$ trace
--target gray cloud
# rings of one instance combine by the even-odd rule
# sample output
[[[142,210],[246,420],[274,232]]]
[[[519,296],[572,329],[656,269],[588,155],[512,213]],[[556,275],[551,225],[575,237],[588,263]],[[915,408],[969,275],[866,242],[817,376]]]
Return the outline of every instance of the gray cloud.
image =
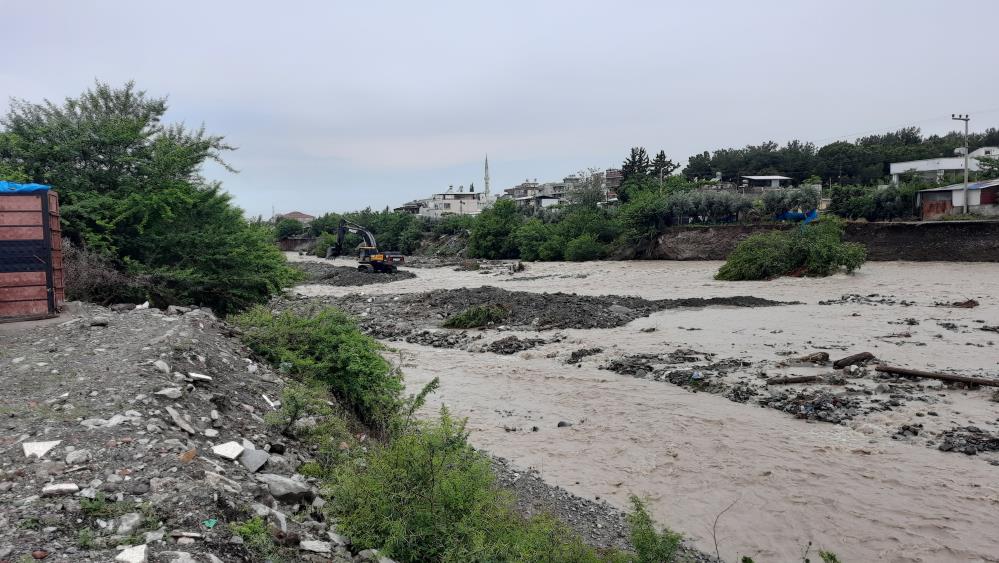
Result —
[[[241,148],[229,157],[240,175],[209,168],[251,215],[293,209],[313,212],[394,205],[453,184],[481,183],[481,159],[488,151],[495,188],[507,187],[525,178],[556,179],[587,166],[616,166],[632,144],[664,149],[676,160],[704,150],[774,139],[823,140],[912,123],[937,133],[951,129],[948,113],[997,108],[993,29],[999,4],[988,0],[962,2],[960,12],[943,3],[927,1],[598,2],[285,2],[172,2],[167,6],[123,1],[75,2],[4,0],[0,9],[8,22],[0,61],[3,107],[8,96],[57,99],[80,92],[96,78],[118,84],[131,78],[152,94],[170,96],[170,119],[205,125]],[[999,123],[999,110],[972,116],[976,130]]]

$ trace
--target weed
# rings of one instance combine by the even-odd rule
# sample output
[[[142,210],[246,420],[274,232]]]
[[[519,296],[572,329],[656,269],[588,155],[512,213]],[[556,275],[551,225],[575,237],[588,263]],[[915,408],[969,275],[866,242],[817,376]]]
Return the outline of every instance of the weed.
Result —
[[[277,552],[277,548],[272,539],[265,521],[262,517],[256,516],[243,522],[238,522],[230,523],[229,526],[231,531],[242,538],[247,549],[259,556],[261,560],[268,559],[273,561]]]
[[[681,545],[682,535],[665,528],[661,533],[656,530],[655,523],[649,514],[645,505],[637,496],[632,495],[630,499],[633,511],[628,517],[628,521],[631,527],[631,537],[632,543],[636,550],[638,563],[668,563],[674,561]]]
[[[502,322],[507,317],[508,313],[506,309],[497,305],[484,305],[480,306],[472,306],[457,314],[447,319],[442,325],[446,328],[451,328],[462,329],[483,327]]]
[[[33,517],[29,517],[19,521],[17,525],[18,529],[33,530],[37,530],[41,529],[42,525],[41,521],[37,518]]]
[[[265,420],[270,424],[281,428],[281,433],[291,437],[293,427],[302,417],[315,416],[324,417],[332,414],[332,409],[327,403],[325,390],[318,386],[299,383],[293,383],[286,386],[282,389],[280,410],[265,415]]]
[[[77,545],[80,549],[89,550],[94,548],[95,544],[95,537],[93,531],[89,528],[84,528],[79,530],[77,540]]]
[[[98,492],[94,499],[81,498],[80,502],[81,510],[88,516],[95,518],[101,518],[105,519],[118,517],[122,515],[135,510],[136,506],[133,502],[116,502],[108,501],[104,493]]]

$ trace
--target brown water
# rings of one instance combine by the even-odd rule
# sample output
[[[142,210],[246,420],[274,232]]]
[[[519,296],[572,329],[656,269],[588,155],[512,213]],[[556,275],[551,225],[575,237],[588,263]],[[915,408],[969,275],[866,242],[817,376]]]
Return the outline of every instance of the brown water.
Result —
[[[844,561],[999,561],[999,469],[983,459],[890,440],[891,430],[928,406],[909,403],[891,412],[863,416],[846,426],[801,421],[774,410],[730,402],[721,396],[690,392],[669,384],[622,376],[596,368],[602,358],[628,353],[669,351],[681,346],[751,360],[776,360],[780,351],[805,352],[828,346],[833,357],[867,349],[889,363],[921,369],[954,369],[969,375],[999,377],[999,335],[978,330],[976,320],[999,325],[999,305],[988,282],[999,278],[999,264],[913,263],[869,263],[855,276],[732,283],[712,280],[718,262],[604,262],[577,264],[533,264],[516,277],[437,269],[416,271],[416,279],[359,288],[300,286],[305,294],[362,292],[384,294],[491,285],[513,290],[635,295],[647,298],[700,297],[743,295],[802,301],[804,305],[755,309],[719,308],[665,311],[614,329],[561,331],[566,340],[512,357],[392,343],[401,356],[409,386],[417,388],[436,376],[443,384],[426,409],[428,417],[442,404],[468,419],[475,445],[541,471],[546,479],[584,497],[600,497],[623,508],[632,493],[647,497],[657,519],[691,538],[699,548],[714,552],[712,525],[717,514],[734,502],[718,523],[717,536],[722,556],[730,562],[745,554],[762,561],[799,561],[806,543],[837,552]],[[948,391],[931,408],[941,415],[919,419],[930,430],[971,423],[995,432],[999,403],[989,402],[989,391]],[[815,305],[847,293],[892,295],[917,305]],[[570,350],[597,345],[606,351],[575,368],[560,361]],[[976,298],[982,306],[972,309],[936,308],[933,303]],[[883,337],[903,329],[913,334],[901,342]],[[956,332],[940,328],[938,321],[966,327]],[[918,319],[917,327],[892,324],[906,318]],[[560,420],[574,423],[570,428],[555,428]],[[804,373],[791,367],[780,373]]]

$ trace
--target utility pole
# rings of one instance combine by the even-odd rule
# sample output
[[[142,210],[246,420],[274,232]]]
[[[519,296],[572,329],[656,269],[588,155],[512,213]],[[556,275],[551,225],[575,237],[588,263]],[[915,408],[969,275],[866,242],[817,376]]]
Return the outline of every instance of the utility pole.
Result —
[[[963,194],[963,213],[967,215],[969,211],[968,192],[969,164],[969,156],[968,131],[970,118],[968,114],[952,114],[952,120],[959,120],[964,122],[964,171]]]

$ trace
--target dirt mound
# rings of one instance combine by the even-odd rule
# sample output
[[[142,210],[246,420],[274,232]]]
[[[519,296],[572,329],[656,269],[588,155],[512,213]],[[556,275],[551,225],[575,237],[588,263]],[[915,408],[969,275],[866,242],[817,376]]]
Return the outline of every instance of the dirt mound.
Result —
[[[414,273],[404,270],[399,270],[391,274],[359,271],[355,268],[310,261],[292,262],[291,265],[308,275],[308,282],[337,286],[357,286],[381,283],[387,283],[416,277]]]

